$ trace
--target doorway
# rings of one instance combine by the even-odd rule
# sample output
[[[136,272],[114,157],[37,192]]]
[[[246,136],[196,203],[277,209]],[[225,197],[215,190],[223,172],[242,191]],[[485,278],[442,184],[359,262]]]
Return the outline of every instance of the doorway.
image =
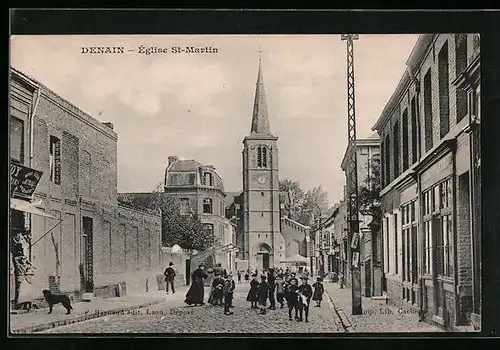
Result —
[[[263,269],[269,269],[270,256],[269,253],[263,253],[262,256],[262,261]]]
[[[84,292],[93,292],[94,289],[93,274],[93,219],[89,217],[82,217],[83,225],[83,247],[84,251],[83,253],[84,257],[83,262],[83,288]]]

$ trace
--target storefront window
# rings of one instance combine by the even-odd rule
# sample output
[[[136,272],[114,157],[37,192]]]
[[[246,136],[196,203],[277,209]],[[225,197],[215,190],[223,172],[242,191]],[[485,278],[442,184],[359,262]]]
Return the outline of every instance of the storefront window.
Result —
[[[24,145],[24,125],[23,121],[15,117],[11,117],[10,122],[10,156],[13,161],[21,163],[23,162],[24,150],[23,143]]]

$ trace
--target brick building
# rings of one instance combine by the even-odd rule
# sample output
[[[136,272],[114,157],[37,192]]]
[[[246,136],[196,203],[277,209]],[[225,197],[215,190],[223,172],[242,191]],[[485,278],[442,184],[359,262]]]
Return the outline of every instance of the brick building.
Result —
[[[144,291],[147,283],[153,288],[156,273],[161,273],[162,259],[160,234],[161,228],[160,217],[156,214],[127,209],[117,204],[117,136],[111,123],[101,123],[46,87],[16,70],[12,70],[10,84],[10,150],[11,162],[27,166],[43,173],[28,209],[14,208],[16,201],[11,200],[11,229],[22,229],[26,234],[25,255],[35,267],[32,284],[23,283],[21,287],[23,298],[31,299],[40,297],[41,290],[51,288],[77,297],[86,292],[98,295],[112,295],[119,289]]]
[[[418,309],[425,319],[448,329],[469,324],[471,312],[480,316],[480,228],[473,222],[479,218],[479,202],[478,161],[472,155],[479,154],[478,129],[473,120],[479,117],[479,58],[479,38],[472,34],[420,35],[407,63],[407,69],[373,129],[380,134],[382,161],[382,220],[385,285],[387,295],[392,302],[403,303]],[[475,79],[466,79],[471,74]]]
[[[359,217],[360,249],[361,283],[362,287],[362,292],[364,296],[378,295],[379,291],[375,290],[375,281],[382,278],[381,265],[378,258],[372,256],[372,252],[376,252],[372,245],[377,243],[381,238],[376,227],[372,233],[372,216],[360,210]],[[367,138],[361,138],[356,140],[356,147],[358,186],[370,186],[369,182],[372,177],[372,163],[375,158],[380,160],[380,148],[378,135],[376,133]],[[352,152],[352,147],[348,146],[341,165],[342,169],[345,173],[346,181],[345,195],[348,196],[351,190],[349,178],[351,174],[348,170],[348,160],[349,152]],[[347,250],[346,259],[351,256],[350,249],[351,242],[347,242],[347,231],[344,240],[344,246]],[[345,263],[348,273],[344,274],[349,286],[351,277],[349,268],[350,264]],[[346,221],[345,225],[348,226]]]

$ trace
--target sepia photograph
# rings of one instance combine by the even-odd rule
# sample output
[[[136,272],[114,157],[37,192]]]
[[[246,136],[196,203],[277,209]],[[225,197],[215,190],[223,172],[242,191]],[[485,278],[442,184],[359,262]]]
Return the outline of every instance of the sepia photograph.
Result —
[[[9,105],[10,190],[9,243],[10,257],[9,334],[77,334],[84,337],[100,334],[300,334],[481,332],[482,297],[481,218],[481,72],[480,35],[475,33],[407,34],[337,34],[157,35],[11,35],[10,42]]]

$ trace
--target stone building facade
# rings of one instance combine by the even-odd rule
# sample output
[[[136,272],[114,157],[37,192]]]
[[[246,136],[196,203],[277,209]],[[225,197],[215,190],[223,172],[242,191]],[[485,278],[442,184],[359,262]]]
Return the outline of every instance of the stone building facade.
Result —
[[[206,230],[213,233],[215,244],[213,250],[215,262],[206,261],[211,265],[219,262],[226,270],[231,271],[235,269],[236,253],[234,246],[235,234],[231,223],[226,217],[226,204],[223,180],[217,173],[213,165],[206,166],[194,160],[181,160],[175,156],[169,156],[169,164],[165,173],[164,195],[176,197],[180,205],[180,211],[181,215],[197,214]],[[193,257],[193,263],[198,261]],[[190,265],[187,270],[193,269]]]
[[[470,130],[478,130],[471,121],[479,112],[479,87],[477,78],[469,90],[458,88],[460,78],[467,74],[469,68],[479,74],[478,66],[479,42],[477,36],[472,34],[420,35],[407,63],[407,69],[373,129],[380,134],[382,161],[382,188],[381,192],[383,217],[382,223],[385,284],[387,295],[392,302],[404,303],[419,310],[422,317],[447,329],[470,324],[471,313],[480,314],[480,298],[475,299],[475,309],[472,302],[480,289],[480,261],[479,253],[480,231],[473,223],[480,215],[477,207],[473,205],[478,196],[478,183],[473,180],[479,166],[471,160],[479,145],[474,143],[474,133]]]
[[[35,267],[32,284],[24,283],[21,287],[23,298],[39,298],[41,290],[51,288],[77,297],[86,292],[98,295],[114,295],[116,290],[144,290],[149,282],[149,288],[155,288],[155,276],[161,268],[161,228],[160,217],[153,213],[134,211],[119,206],[117,202],[117,136],[110,123],[101,123],[40,83],[33,80],[17,70],[11,70],[10,98],[11,148],[12,159],[43,172],[33,197],[33,204],[44,216],[13,210],[14,215],[22,220],[25,231],[29,233],[25,254]]]
[[[371,253],[377,253],[373,246],[377,244],[377,240],[381,239],[377,227],[372,225],[373,218],[372,216],[360,211],[359,216],[360,250],[361,283],[362,289],[362,294],[367,297],[381,293],[375,289],[375,281],[382,278],[381,269],[381,265],[378,258]],[[367,138],[361,138],[356,140],[357,174],[358,189],[361,186],[369,186],[368,180],[373,176],[372,171],[372,162],[376,159],[380,159],[380,151],[379,138],[376,133]],[[349,152],[353,152],[349,146],[344,155],[341,167],[345,173],[346,179],[346,185],[345,194],[348,196],[351,190],[349,180],[351,175],[348,171],[348,163]],[[347,252],[345,256],[346,262],[342,264],[346,266],[347,274],[344,274],[348,286],[351,280],[349,258],[351,254],[350,246],[352,242],[348,242],[348,231],[343,238]],[[347,208],[347,196],[344,200]],[[344,223],[348,228],[348,222]]]

